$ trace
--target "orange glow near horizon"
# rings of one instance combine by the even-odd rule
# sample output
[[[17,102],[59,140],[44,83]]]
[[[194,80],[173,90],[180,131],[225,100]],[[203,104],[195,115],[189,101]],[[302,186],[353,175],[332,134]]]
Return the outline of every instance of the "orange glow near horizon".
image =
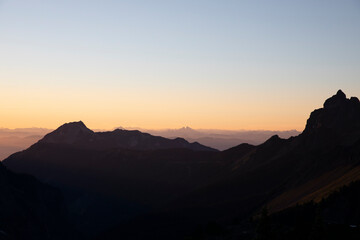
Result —
[[[0,127],[11,128],[37,127],[54,129],[67,122],[77,121],[81,120],[91,129],[111,130],[117,127],[136,127],[148,129],[172,129],[187,126],[196,129],[251,130],[294,130],[302,131],[311,112],[316,108],[320,108],[325,100],[335,94],[339,87],[329,86],[321,92],[307,88],[290,89],[276,88],[269,90],[269,86],[258,86],[241,90],[222,86],[205,89],[201,86],[181,86],[177,87],[145,85],[140,86],[132,85],[86,85],[77,83],[75,79],[71,87],[57,83],[59,79],[49,84],[40,81],[37,85],[34,79],[28,78],[27,82],[32,83],[19,88],[16,84],[10,85],[15,81],[10,81],[6,84],[0,82],[1,93],[0,98]],[[343,88],[348,97],[357,95],[357,89]]]
[[[0,127],[11,128],[38,127],[54,129],[67,122],[82,120],[90,129],[104,129],[108,130],[118,127],[137,127],[149,129],[155,129],[178,128],[186,126],[196,129],[250,130],[290,130],[295,129],[299,131],[303,130],[310,113],[314,108],[321,107],[321,102],[315,106],[308,101],[286,101],[286,94],[281,97],[257,98],[248,95],[243,97],[234,95],[222,96],[217,99],[194,92],[174,92],[160,93],[155,90],[151,91],[127,91],[122,92],[118,89],[114,89],[110,92],[104,89],[87,89],[87,90],[58,88],[52,89],[27,88],[18,90],[9,89],[0,96],[2,110],[0,114]]]
[[[294,130],[302,131],[310,114],[314,109],[322,107],[323,101],[337,92],[317,94],[302,98],[299,93],[296,98],[289,93],[272,93],[263,91],[256,96],[245,92],[241,94],[234,92],[209,91],[203,92],[199,90],[177,89],[165,91],[154,88],[130,89],[112,88],[96,88],[86,87],[82,89],[78,87],[74,88],[57,87],[53,88],[42,88],[34,86],[28,86],[22,89],[10,88],[3,88],[3,93],[0,97],[0,127],[11,128],[37,127],[54,129],[67,122],[82,121],[91,129],[111,130],[117,127],[136,127],[148,129],[173,129],[188,126],[195,129],[251,130]]]

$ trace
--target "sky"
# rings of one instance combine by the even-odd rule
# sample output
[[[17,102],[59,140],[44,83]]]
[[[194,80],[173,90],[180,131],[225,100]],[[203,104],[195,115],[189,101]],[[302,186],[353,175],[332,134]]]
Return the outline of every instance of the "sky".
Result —
[[[95,129],[109,129],[120,126],[135,126],[155,129],[188,126],[195,128],[233,129],[302,130],[311,111],[322,106],[324,100],[341,89],[349,96],[360,96],[360,0],[354,0],[285,0],[242,1],[222,0],[109,1],[73,0],[52,1],[28,0],[0,0],[0,127],[14,128],[25,127],[55,128],[66,122],[82,120],[89,127]]]

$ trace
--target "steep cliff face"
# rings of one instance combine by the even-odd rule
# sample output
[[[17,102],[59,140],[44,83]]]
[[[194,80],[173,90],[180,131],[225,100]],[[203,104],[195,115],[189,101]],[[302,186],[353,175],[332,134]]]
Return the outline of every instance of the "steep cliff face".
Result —
[[[329,135],[333,135],[336,140],[341,142],[345,144],[354,143],[357,139],[360,132],[360,103],[357,97],[346,98],[346,95],[340,90],[333,96],[326,100],[323,108],[315,110],[311,113],[310,117],[307,122],[303,135],[308,135],[321,134],[325,132]]]

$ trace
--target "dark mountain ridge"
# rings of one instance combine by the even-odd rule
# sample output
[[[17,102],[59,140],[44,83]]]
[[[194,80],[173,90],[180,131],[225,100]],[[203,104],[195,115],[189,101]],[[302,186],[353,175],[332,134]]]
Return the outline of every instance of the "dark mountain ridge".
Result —
[[[233,206],[231,215],[236,216],[236,208],[240,215],[249,213],[249,206],[253,204],[259,206],[267,204],[272,212],[286,208],[305,201],[318,200],[326,196],[343,184],[347,184],[351,181],[359,179],[360,175],[356,174],[359,168],[360,158],[360,130],[360,103],[354,96],[348,100],[340,89],[337,94],[325,101],[324,108],[318,109],[312,112],[303,133],[298,136],[287,139],[282,139],[275,135],[263,144],[256,147],[248,149],[248,154],[239,155],[234,153],[231,170],[218,177],[218,181],[205,187],[178,201],[180,208],[195,208],[208,205],[212,208],[221,208],[222,205]],[[247,199],[253,199],[250,204]]]
[[[351,144],[359,139],[360,129],[360,103],[357,97],[352,97],[348,100],[345,95],[340,89],[337,94],[326,100],[323,107],[312,112],[308,120],[304,131],[301,135],[305,138],[313,137],[326,137],[323,135],[333,136],[331,140],[336,141],[336,144]],[[321,139],[321,141],[325,141],[325,139]]]
[[[60,144],[69,145],[76,148],[92,149],[101,150],[106,150],[118,148],[137,150],[152,150],[161,149],[180,148],[189,149],[197,151],[218,151],[216,150],[202,145],[196,142],[190,143],[183,138],[169,139],[155,136],[135,130],[123,130],[119,129],[109,132],[94,132],[86,127],[82,121],[74,122],[64,124],[54,131],[48,134],[38,142],[41,143]]]

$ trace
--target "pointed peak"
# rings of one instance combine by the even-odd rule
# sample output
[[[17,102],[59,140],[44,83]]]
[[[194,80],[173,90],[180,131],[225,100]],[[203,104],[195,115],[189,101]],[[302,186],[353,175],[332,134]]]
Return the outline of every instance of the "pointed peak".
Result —
[[[282,139],[280,138],[277,134],[272,136],[266,141],[265,142],[264,144],[270,144],[278,141]]]
[[[88,128],[86,126],[82,121],[78,121],[76,122],[72,122],[66,123],[62,125],[54,131],[48,134],[41,140],[39,141],[43,142],[52,143],[72,144],[78,141],[80,141],[88,139],[94,134],[94,132]]]
[[[336,94],[336,96],[340,97],[344,99],[346,99],[346,96],[344,92],[340,89],[339,89]]]
[[[268,139],[268,141],[272,141],[280,139],[279,135],[276,134],[272,136]]]

